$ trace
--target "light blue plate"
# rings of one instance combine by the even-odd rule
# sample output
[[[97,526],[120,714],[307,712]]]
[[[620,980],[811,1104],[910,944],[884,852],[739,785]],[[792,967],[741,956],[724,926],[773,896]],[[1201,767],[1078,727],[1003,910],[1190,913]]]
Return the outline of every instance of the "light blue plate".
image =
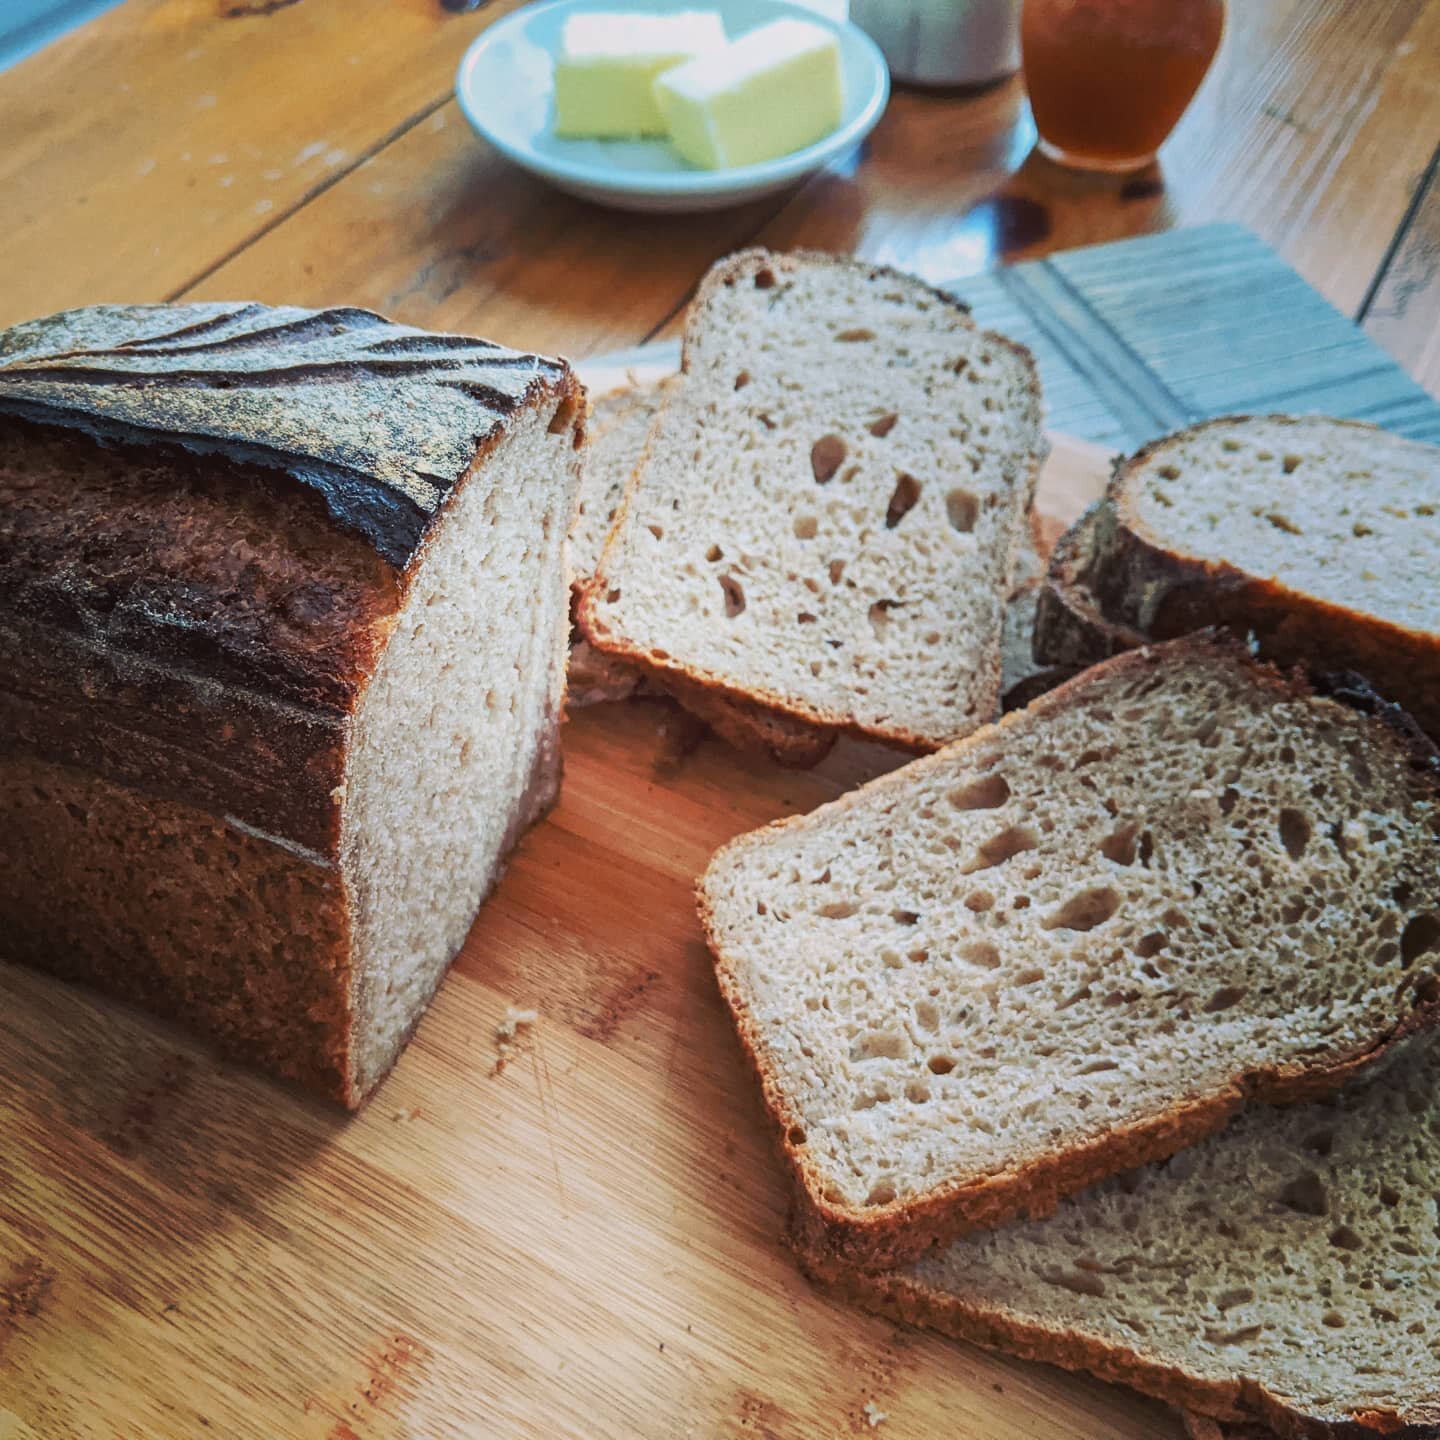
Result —
[[[832,22],[805,7],[782,0],[724,0],[717,5],[732,39],[776,18],[803,18],[835,31],[840,41],[845,101],[840,128],[815,144],[771,162],[714,172],[691,169],[665,142],[564,140],[553,135],[553,62],[566,16],[587,11],[650,11],[706,8],[706,0],[552,0],[527,6],[490,26],[468,49],[457,73],[457,98],[468,121],[482,137],[516,164],[583,198],[619,208],[644,211],[701,211],[736,205],[789,186],[855,147],[876,126],[889,97],[889,79],[885,61],[875,44],[853,24]]]

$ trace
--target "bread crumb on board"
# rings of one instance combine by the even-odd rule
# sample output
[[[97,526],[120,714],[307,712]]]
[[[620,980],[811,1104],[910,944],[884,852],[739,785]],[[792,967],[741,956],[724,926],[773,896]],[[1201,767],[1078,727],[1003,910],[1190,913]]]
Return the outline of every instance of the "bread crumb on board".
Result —
[[[539,1012],[532,1008],[519,1008],[513,1005],[507,1005],[504,1019],[496,1026],[495,1035],[497,1059],[491,1075],[498,1075],[502,1073],[514,1050],[518,1036],[538,1023]]]
[[[888,1414],[878,1408],[874,1401],[867,1401],[861,1410],[870,1429],[876,1429],[888,1419]]]

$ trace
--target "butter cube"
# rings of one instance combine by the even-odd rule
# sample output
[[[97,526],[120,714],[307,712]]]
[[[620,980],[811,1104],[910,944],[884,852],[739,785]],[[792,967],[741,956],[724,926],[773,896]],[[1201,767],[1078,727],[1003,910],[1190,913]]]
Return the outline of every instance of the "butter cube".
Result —
[[[843,115],[843,93],[839,47],[834,31],[807,21],[784,19],[759,27],[720,50],[670,70],[654,82],[655,95],[675,147],[690,164],[709,170],[768,161],[805,147],[836,129]]]
[[[557,135],[570,138],[629,138],[666,135],[666,128],[653,92],[655,78],[674,67],[725,47],[727,37],[718,11],[686,11],[661,14],[597,12],[575,14],[565,20],[554,76]]]

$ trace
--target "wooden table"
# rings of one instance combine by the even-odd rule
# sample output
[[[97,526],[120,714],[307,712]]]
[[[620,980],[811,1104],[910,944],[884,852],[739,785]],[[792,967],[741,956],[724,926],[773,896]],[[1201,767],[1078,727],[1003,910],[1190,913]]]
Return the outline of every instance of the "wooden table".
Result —
[[[850,1314],[808,1291],[777,1246],[785,1199],[758,1108],[721,1010],[689,905],[690,881],[715,845],[737,831],[835,794],[874,761],[848,752],[806,777],[745,763],[657,706],[596,708],[569,724],[563,804],[527,839],[405,1059],[370,1108],[351,1122],[212,1061],[172,1033],[31,975],[0,969],[0,1437],[10,1440],[220,1436],[345,1440],[549,1437],[810,1436],[872,1433],[866,1411],[887,1413],[880,1437],[1178,1436],[1174,1417],[1132,1395]],[[434,0],[131,0],[0,78],[0,325],[89,300],[235,297],[368,305],[403,319],[581,357],[673,332],[688,291],[713,257],[748,242],[852,249],[943,281],[1047,250],[1222,217],[1247,222],[1435,392],[1440,383],[1440,0],[1236,0],[1226,52],[1156,172],[1115,181],[1071,177],[1040,160],[1017,83],[962,96],[900,92],[864,154],[789,195],[719,216],[660,220],[608,214],[549,193],[473,140],[449,94],[466,42],[510,3],[452,16]],[[497,1068],[494,1033],[509,1004],[538,1006],[542,1019],[507,1067]]]

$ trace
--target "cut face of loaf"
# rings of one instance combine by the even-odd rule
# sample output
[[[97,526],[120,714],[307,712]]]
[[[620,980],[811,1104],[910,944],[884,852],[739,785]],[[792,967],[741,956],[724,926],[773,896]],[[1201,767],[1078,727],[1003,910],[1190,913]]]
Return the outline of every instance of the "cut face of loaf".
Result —
[[[706,278],[687,321],[682,375],[659,420],[579,615],[593,644],[665,674],[811,723],[927,750],[990,719],[999,704],[1001,616],[1017,539],[1043,451],[1038,386],[1030,356],[1005,338],[977,330],[953,300],[884,268],[815,255],[780,256],[754,250],[724,261]]]
[[[700,885],[699,907],[721,982],[800,1184],[802,1232],[814,1252],[861,1266],[884,1266],[969,1229],[1048,1210],[1058,1198],[1120,1169],[1172,1152],[1213,1131],[1247,1099],[1291,1100],[1338,1084],[1403,1032],[1432,1020],[1440,990],[1434,948],[1440,929],[1440,827],[1433,751],[1374,717],[1274,674],[1236,646],[1194,637],[1101,664],[996,725],[816,811],[737,839],[715,856]]]
[[[354,1106],[394,1062],[514,841],[556,793],[568,606],[562,546],[577,492],[580,389],[563,363],[394,325],[364,311],[202,305],[95,307],[0,332],[0,955],[101,987],[208,1037],[226,1052]]]
[[[1092,1372],[1204,1415],[1189,1422],[1196,1440],[1261,1440],[1267,1436],[1433,1436],[1440,1421],[1440,1247],[1435,1178],[1440,1172],[1440,1048],[1428,1037],[1408,1043],[1379,1077],[1318,1104],[1248,1112],[1225,1131],[1166,1161],[1116,1177],[1061,1204],[1053,1216],[966,1238],[906,1269],[879,1275],[830,1273],[829,1281],[870,1308],[1023,1356]]]
[[[1356,670],[1411,713],[1431,734],[1440,734],[1440,605],[1433,578],[1440,572],[1440,450],[1349,421],[1271,416],[1214,420],[1156,442],[1119,467],[1106,495],[1057,546],[1037,621],[1036,654],[1047,663],[1086,663],[1149,639],[1163,639],[1214,623],[1255,633],[1264,654],[1282,663],[1305,662],[1321,670]]]

